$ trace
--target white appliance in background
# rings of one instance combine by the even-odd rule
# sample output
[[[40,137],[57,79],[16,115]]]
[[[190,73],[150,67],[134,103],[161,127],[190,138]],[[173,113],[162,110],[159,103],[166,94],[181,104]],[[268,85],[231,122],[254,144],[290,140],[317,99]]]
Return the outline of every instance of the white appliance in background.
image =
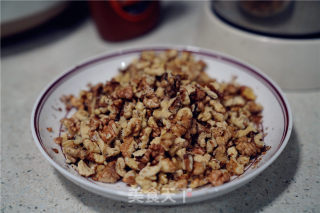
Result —
[[[304,1],[295,2],[291,2],[286,15],[287,17],[281,20],[281,23],[268,23],[265,17],[252,17],[256,14],[245,15],[245,11],[241,11],[238,1],[215,1],[204,4],[203,10],[197,30],[198,32],[194,42],[198,46],[219,51],[234,56],[255,66],[275,80],[284,89],[311,89],[320,88],[320,25],[314,25],[319,19],[314,19],[311,25],[307,25],[314,28],[303,28],[299,31],[299,25],[306,26],[303,22],[307,18],[297,18],[297,14],[306,13],[308,7],[303,5]],[[314,1],[312,8],[320,8],[320,2]],[[270,17],[271,21],[275,21],[279,17]],[[303,33],[309,34],[308,38],[303,38]],[[259,20],[250,23],[250,19]],[[320,13],[314,13],[313,16],[320,15]],[[313,29],[316,34],[311,34]],[[316,17],[306,17],[310,19]],[[216,8],[220,9],[214,12]],[[300,23],[296,21],[300,19]]]

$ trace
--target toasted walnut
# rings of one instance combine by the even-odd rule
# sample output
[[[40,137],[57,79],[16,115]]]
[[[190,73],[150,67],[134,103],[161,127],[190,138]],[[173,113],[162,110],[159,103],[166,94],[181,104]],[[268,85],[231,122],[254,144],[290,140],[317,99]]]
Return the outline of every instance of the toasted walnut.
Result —
[[[177,153],[178,157],[180,155],[176,152],[182,148],[187,147],[188,145],[188,141],[180,137],[177,138],[175,138],[174,142],[169,151],[169,153],[172,157],[173,156]],[[183,159],[183,155],[179,158]]]
[[[98,172],[94,178],[97,182],[98,181],[106,183],[113,183],[117,182],[120,177],[116,171],[116,161],[112,161],[107,164],[104,169]]]
[[[160,138],[162,139],[160,139],[160,143],[166,151],[168,151],[170,147],[173,143],[175,140],[176,136],[170,132],[168,132],[164,133]]]
[[[160,105],[160,109],[158,109],[153,112],[153,116],[157,119],[165,119],[167,118],[172,114],[168,109],[172,103],[173,103],[175,99],[169,99],[171,100],[166,99],[162,101]]]
[[[232,156],[228,162],[227,161],[226,167],[228,171],[232,174],[240,175],[243,174],[244,170],[244,168],[243,164],[238,163],[236,159],[233,157]]]
[[[171,173],[175,172],[176,168],[176,166],[170,159],[166,158],[164,159],[163,159],[160,161],[161,169],[159,169],[163,172],[167,173]]]
[[[203,174],[206,168],[205,162],[199,162],[195,161],[193,165],[194,168],[193,173],[194,175],[198,175]]]
[[[148,61],[140,61],[136,63],[136,68],[138,69],[142,69],[147,68],[150,64],[150,62]]]
[[[179,179],[179,180],[175,182],[175,185],[177,189],[183,189],[187,188],[188,184],[188,183],[187,179]],[[205,184],[204,182],[203,186]]]
[[[87,124],[90,124],[86,121],[82,121],[80,127],[80,134],[83,139],[88,139],[89,137],[90,126]]]
[[[234,146],[229,148],[228,148],[227,152],[228,156],[230,156],[236,158],[238,154],[238,153],[235,147]]]
[[[194,179],[193,179],[189,185],[190,188],[196,188],[204,185],[208,183],[208,182],[207,178],[202,179],[204,178],[199,179],[201,178],[196,178]]]
[[[124,106],[124,112],[123,116],[127,119],[131,118],[132,117],[132,113],[134,108],[134,103],[130,102],[126,102]]]
[[[134,159],[133,158],[125,157],[125,162],[127,166],[134,170],[139,170],[139,166],[138,168],[139,163]]]
[[[96,153],[100,153],[101,152],[98,145],[94,142],[89,140],[90,139],[85,139],[83,143],[85,148],[90,152]]]
[[[247,165],[249,163],[250,159],[250,158],[246,156],[242,156],[242,155],[238,157],[237,162],[243,165]]]
[[[152,117],[151,116],[148,120],[148,126],[152,128],[152,136],[155,137],[159,136],[160,134],[160,130],[154,118]]]
[[[109,121],[108,125],[104,126],[103,130],[100,134],[101,139],[105,142],[109,144],[110,143],[116,138],[119,132],[118,128],[116,124],[112,119],[111,121]]]
[[[156,182],[151,180],[148,178],[138,175],[136,175],[135,180],[136,183],[140,186],[143,191],[147,191],[151,188],[156,188],[157,184]]]
[[[164,173],[159,173],[158,178],[159,176],[159,183],[164,185],[165,184],[169,183],[168,182],[168,179],[166,174]]]
[[[155,53],[152,51],[143,51],[141,54],[141,58],[144,60],[149,61],[153,60],[155,57]]]
[[[209,106],[212,106],[214,110],[220,113],[225,113],[226,111],[224,107],[219,101],[215,100],[210,100],[209,104],[211,105]]]
[[[237,137],[239,138],[247,135],[251,132],[257,132],[257,129],[250,123],[247,127],[247,128],[243,130],[239,130],[236,135],[236,137]]]
[[[191,153],[195,155],[204,155],[205,151],[204,148],[196,146],[192,149]]]
[[[82,109],[79,109],[77,112],[76,111],[72,117],[76,117],[74,118],[81,120],[79,121],[84,121],[88,119],[89,115],[90,114],[86,111]]]
[[[254,102],[248,102],[247,106],[248,106],[249,111],[252,113],[260,113],[263,109],[263,107],[261,105]]]
[[[207,153],[212,153],[213,150],[216,146],[217,148],[217,143],[215,139],[212,137],[212,139],[208,140],[206,144],[206,147]]]
[[[219,145],[214,151],[215,158],[219,161],[223,163],[226,163],[228,159],[226,152],[226,150],[225,146],[223,146]]]
[[[136,136],[140,133],[141,127],[141,119],[137,118],[131,118],[127,125],[126,129],[123,130],[123,137],[126,137],[131,135]]]
[[[197,154],[195,155],[194,156],[194,161],[197,162],[201,162],[205,163],[205,165],[209,163],[211,157],[210,154],[201,155]]]
[[[236,149],[243,155],[250,156],[255,156],[258,150],[257,150],[256,146],[252,143],[244,142],[240,142],[240,143],[236,145]]]
[[[164,74],[165,73],[165,69],[163,67],[160,67],[156,68],[147,68],[145,69],[145,73],[151,75],[160,76]]]
[[[207,138],[211,138],[211,134],[205,132],[201,132],[199,136],[198,137],[197,143],[202,147],[206,147],[207,143],[206,140]]]
[[[190,109],[186,107],[185,107],[181,109],[180,109],[177,114],[176,117],[176,121],[185,128],[188,129],[191,125],[191,120],[193,115]]]
[[[264,146],[264,142],[262,141],[263,137],[262,133],[260,133],[254,136],[254,141],[257,147],[259,148],[263,148]]]
[[[81,160],[78,162],[78,166],[77,169],[80,175],[87,177],[88,177],[94,174],[95,172],[95,170],[89,167],[88,166],[83,160]]]
[[[157,174],[160,170],[160,168],[161,168],[159,164],[155,166],[150,166],[150,164],[147,165],[147,166],[142,169],[139,173],[140,176],[145,177],[151,177]]]
[[[179,158],[183,160],[184,158],[185,153],[186,155],[186,148],[181,148],[183,149],[178,150],[176,153]]]
[[[150,135],[152,131],[152,128],[148,127],[147,127],[143,129],[141,133],[141,138],[140,136],[141,143],[139,143],[139,147],[143,149],[146,148],[147,144],[148,144]]]
[[[224,102],[224,106],[228,107],[233,106],[243,106],[245,104],[245,100],[240,96],[236,96],[233,98],[231,98],[227,100]]]
[[[165,89],[161,87],[158,87],[155,93],[156,96],[160,98],[163,98],[164,97],[164,93]]]
[[[88,153],[84,150],[80,148],[67,147],[63,147],[63,149],[62,149],[65,155],[68,155],[74,158],[78,159],[78,158],[82,159],[86,159],[85,158],[87,154]]]
[[[193,169],[193,159],[192,155],[185,155],[184,157],[183,170],[187,170],[185,171],[191,172]]]
[[[68,147],[74,147],[75,146],[74,141],[75,140],[66,140],[62,142],[62,146],[63,148]]]
[[[228,172],[227,171],[217,170],[213,170],[208,176],[208,178],[207,176],[209,182],[214,186],[218,186],[223,184],[224,183],[229,181],[230,180],[230,176]]]
[[[133,91],[131,87],[127,87],[123,88],[117,91],[117,97],[119,98],[128,99],[132,99],[133,95]]]
[[[129,138],[125,138],[124,137],[123,142],[120,146],[120,150],[123,156],[126,157],[130,157],[135,150],[137,146],[137,144],[134,139],[133,137],[127,137]]]
[[[103,164],[106,159],[106,156],[95,153],[90,153],[87,157],[87,159],[91,161],[99,164]]]
[[[118,155],[120,152],[120,148],[121,144],[120,140],[118,140],[115,142],[115,146],[116,147],[112,148],[108,146],[105,147],[105,150],[104,155],[105,153],[107,157],[110,157]]]
[[[241,86],[241,95],[245,98],[249,100],[255,100],[256,98],[256,97],[252,89],[248,87],[243,86],[242,88]]]
[[[229,140],[232,136],[232,135],[229,129],[224,129],[223,131],[223,135],[219,136],[215,136],[217,137],[215,138],[218,145],[226,145]]]
[[[213,170],[217,170],[220,169],[220,165],[218,161],[215,159],[213,159],[208,162],[208,166],[212,168]]]
[[[166,53],[166,57],[169,59],[172,59],[177,57],[178,55],[178,51],[173,49],[172,50],[168,50]]]
[[[241,129],[245,129],[245,124],[248,123],[248,118],[246,116],[242,115],[238,117],[237,116],[236,114],[238,113],[231,113],[231,117],[230,119],[231,123],[235,125],[237,127]]]
[[[211,91],[207,86],[203,88],[205,89],[204,90],[209,97],[213,99],[217,99],[218,97],[218,96],[215,92]]]
[[[157,108],[160,106],[159,99],[155,96],[154,96],[150,98],[144,98],[143,101],[144,105],[148,108],[152,109]]]
[[[117,174],[121,176],[122,177],[124,177],[126,175],[125,166],[126,166],[125,163],[124,159],[121,157],[117,159],[116,164],[116,170]]]
[[[139,157],[143,156],[146,152],[148,150],[144,149],[141,149],[136,151],[133,153],[134,158],[135,157]]]
[[[207,106],[206,106],[203,112],[199,114],[198,119],[205,122],[211,119],[212,118],[212,114],[211,112],[213,111],[211,107]]]
[[[190,104],[190,100],[188,92],[185,88],[183,88],[180,90],[181,104],[185,106],[186,106]]]
[[[129,185],[134,185],[136,184],[135,180],[136,176],[136,172],[133,170],[131,170],[125,174],[122,179],[123,182]]]
[[[142,192],[148,193],[155,189],[161,192],[174,192],[187,187],[196,188],[211,183],[214,187],[230,181],[230,175],[241,175],[250,161],[259,156],[265,150],[264,135],[262,128],[262,106],[256,102],[256,96],[251,88],[238,84],[235,77],[229,83],[219,82],[205,73],[206,64],[200,60],[196,60],[189,51],[168,50],[158,54],[152,51],[145,51],[110,81],[89,86],[89,90],[82,90],[77,97],[70,95],[62,98],[67,110],[74,108],[76,112],[70,117],[61,119],[63,131],[60,137],[54,139],[61,147],[67,163],[78,170],[80,175],[90,177],[94,180],[109,183],[114,183],[120,179],[129,186],[140,187]]]

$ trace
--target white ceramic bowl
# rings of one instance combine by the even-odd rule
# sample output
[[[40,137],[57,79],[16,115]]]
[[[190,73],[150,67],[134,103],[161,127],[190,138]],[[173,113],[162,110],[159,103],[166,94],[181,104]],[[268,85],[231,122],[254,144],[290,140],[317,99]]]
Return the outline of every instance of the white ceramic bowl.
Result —
[[[267,134],[265,138],[265,143],[272,147],[255,166],[249,165],[244,174],[238,177],[233,177],[231,181],[220,186],[216,187],[208,186],[194,190],[191,192],[183,192],[171,195],[167,202],[162,202],[166,196],[162,194],[157,197],[159,203],[152,202],[146,203],[147,196],[142,198],[143,204],[148,204],[169,205],[194,202],[212,198],[229,192],[247,183],[259,174],[271,164],[280,154],[286,145],[290,136],[292,127],[292,117],[290,108],[286,98],[279,87],[268,77],[251,66],[237,60],[231,57],[215,52],[194,47],[182,47],[163,46],[159,47],[147,47],[139,49],[124,50],[94,58],[68,71],[49,84],[40,95],[35,104],[31,118],[31,124],[32,132],[36,145],[47,160],[62,174],[68,179],[80,186],[90,191],[109,198],[128,202],[133,200],[133,193],[128,186],[121,182],[114,184],[99,183],[87,178],[80,176],[72,167],[65,163],[65,159],[59,146],[54,143],[53,138],[59,135],[60,124],[59,120],[64,117],[66,113],[63,105],[59,100],[62,95],[69,94],[77,95],[81,89],[87,89],[86,85],[90,83],[94,84],[100,82],[104,82],[116,75],[119,68],[126,65],[142,51],[147,50],[163,51],[172,48],[191,51],[196,58],[200,58],[208,64],[207,71],[210,76],[221,81],[229,81],[232,76],[237,76],[239,83],[252,87],[257,95],[257,101],[264,106],[263,116],[263,125]],[[53,133],[47,132],[46,127],[52,127]],[[53,151],[53,148],[58,149],[58,154]]]

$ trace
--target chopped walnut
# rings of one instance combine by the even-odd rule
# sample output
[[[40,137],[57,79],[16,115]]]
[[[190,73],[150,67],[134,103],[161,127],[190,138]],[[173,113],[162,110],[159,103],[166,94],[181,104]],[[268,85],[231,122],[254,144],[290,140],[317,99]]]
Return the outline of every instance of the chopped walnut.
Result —
[[[161,167],[159,166],[161,165],[152,166],[148,165],[142,169],[139,173],[140,176],[145,177],[151,177],[155,175],[159,172]]]
[[[196,179],[193,179],[189,185],[190,188],[196,188],[204,185],[208,183],[208,181],[205,177],[205,179],[201,178],[202,179],[198,178],[194,178]]]
[[[140,187],[142,191],[147,193],[154,189],[164,192],[166,188],[170,188],[171,193],[187,187],[196,188],[209,184],[217,186],[229,181],[232,175],[241,175],[249,164],[250,160],[260,156],[265,149],[264,134],[262,128],[262,106],[256,102],[257,96],[250,87],[238,84],[234,78],[228,83],[218,81],[209,77],[205,71],[206,65],[204,61],[196,60],[189,51],[168,50],[158,53],[151,51],[144,52],[110,81],[89,86],[89,90],[81,90],[78,96],[71,95],[60,98],[65,103],[67,111],[74,107],[75,113],[69,117],[63,118],[61,122],[64,132],[53,140],[61,147],[67,163],[75,167],[79,174],[97,181],[109,183],[114,183],[121,180],[130,186]]]
[[[255,100],[256,98],[256,97],[252,89],[248,87],[243,86],[242,88],[241,86],[241,95],[245,98],[249,100]]]
[[[238,138],[245,136],[251,132],[257,132],[256,128],[251,124],[249,125],[248,125],[246,129],[242,130],[239,130],[236,135],[236,137],[240,137]]]
[[[117,91],[117,96],[120,98],[128,99],[132,99],[133,95],[133,92],[131,87],[128,87],[120,89]]]
[[[127,137],[129,138],[124,138],[123,141],[124,141],[120,146],[120,150],[123,156],[126,157],[130,157],[131,155],[135,150],[137,146],[137,144],[134,139],[133,137]]]
[[[232,174],[240,175],[243,174],[244,170],[244,165],[237,162],[238,161],[234,158],[236,157],[231,157],[229,161],[227,162],[226,167],[228,171]]]
[[[126,166],[125,163],[124,159],[120,157],[120,158],[117,159],[116,164],[116,170],[117,174],[121,176],[122,177],[124,177],[126,175],[125,166]]]
[[[259,148],[263,148],[264,146],[264,142],[262,141],[263,137],[262,133],[260,133],[256,135],[255,134],[254,139],[255,145]]]
[[[138,164],[139,165],[137,161],[136,160],[132,158],[126,157],[125,160],[126,165],[132,169],[135,170],[139,170]]]
[[[236,96],[234,97],[229,99],[224,102],[224,104],[226,107],[235,106],[243,106],[245,104],[245,100],[240,96]]]
[[[223,184],[224,183],[229,181],[230,180],[230,176],[228,172],[224,170],[223,171],[221,170],[214,170],[207,176],[209,177],[207,177],[210,183],[214,186],[218,186]]]
[[[85,139],[83,143],[84,146],[89,152],[94,153],[100,153],[100,150],[98,145],[94,142],[89,140],[90,139]]]
[[[130,171],[126,173],[123,177],[122,181],[129,185],[134,185],[136,184],[135,180],[136,176],[136,172],[134,170],[130,170]]]
[[[250,156],[255,156],[258,150],[257,149],[257,148],[254,143],[242,142],[240,142],[240,143],[236,145],[236,149],[243,155]]]
[[[144,105],[148,108],[152,109],[157,108],[160,106],[159,99],[155,96],[154,96],[150,98],[144,98],[143,101]]]
[[[175,165],[170,159],[166,158],[164,159],[163,159],[160,161],[161,169],[159,169],[163,172],[168,173],[172,173],[176,171],[176,167]]]
[[[195,161],[193,165],[194,169],[193,168],[193,173],[194,175],[198,175],[203,174],[206,168],[206,166],[205,162],[199,162]]]
[[[83,176],[88,177],[94,174],[95,174],[95,170],[89,167],[88,166],[83,160],[80,160],[78,163],[78,167],[77,167],[79,174]]]
[[[107,164],[103,170],[97,172],[95,178],[94,176],[94,180],[95,180],[106,183],[115,183],[120,177],[116,171],[116,163],[117,162],[113,161]]]
[[[243,165],[247,165],[249,163],[250,159],[249,157],[245,156],[239,156],[237,160],[237,162]]]
[[[228,148],[227,152],[228,156],[235,157],[233,158],[237,157],[238,153],[235,147],[234,146],[229,148]]]
[[[131,135],[136,136],[140,133],[141,127],[141,119],[137,118],[131,118],[127,125],[127,126],[123,131],[123,137],[126,137]]]

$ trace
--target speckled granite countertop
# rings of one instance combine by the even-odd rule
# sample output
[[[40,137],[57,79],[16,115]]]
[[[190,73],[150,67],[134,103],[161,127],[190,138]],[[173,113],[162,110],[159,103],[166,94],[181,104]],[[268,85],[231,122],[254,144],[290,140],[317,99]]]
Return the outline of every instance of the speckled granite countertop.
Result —
[[[35,100],[43,87],[68,68],[91,56],[114,49],[149,44],[166,43],[186,45],[192,44],[195,33],[190,26],[195,26],[200,9],[199,3],[186,3],[180,2],[168,7],[166,16],[155,30],[140,38],[121,43],[110,43],[102,41],[97,34],[93,24],[90,20],[86,20],[75,26],[68,28],[59,29],[54,33],[42,32],[33,37],[27,37],[13,44],[7,45],[2,49],[1,68],[1,110],[2,114],[1,121],[2,128],[1,145],[1,212],[151,212],[247,212],[320,212],[320,141],[320,91],[286,92],[294,114],[294,129],[288,145],[278,159],[267,169],[250,183],[233,192],[218,198],[195,204],[175,207],[149,207],[130,204],[114,201],[98,196],[78,187],[59,174],[44,158],[34,144],[30,130],[30,114]]]

